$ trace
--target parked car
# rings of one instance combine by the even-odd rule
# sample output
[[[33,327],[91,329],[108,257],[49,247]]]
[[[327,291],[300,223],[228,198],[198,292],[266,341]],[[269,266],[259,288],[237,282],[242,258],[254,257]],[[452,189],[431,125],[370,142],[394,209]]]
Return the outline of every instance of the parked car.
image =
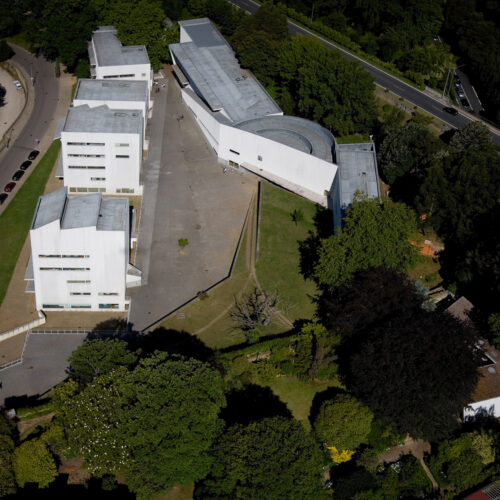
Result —
[[[455,116],[458,115],[458,111],[455,108],[451,107],[443,107],[443,111],[444,111],[450,114]]]
[[[21,84],[18,80],[14,80],[13,83],[17,90],[23,90],[23,88]]]
[[[23,170],[27,170],[30,166],[32,163],[31,161],[27,160],[28,161],[24,161],[20,166],[20,169]]]
[[[470,104],[466,98],[462,98],[461,101],[462,106],[466,108],[470,108]]]
[[[14,182],[10,182],[4,187],[4,191],[7,193],[11,192],[14,188],[16,185],[16,183]]]
[[[33,160],[39,155],[39,151],[37,150],[33,150],[28,156],[28,160]]]
[[[12,180],[15,181],[19,181],[21,179],[25,172],[22,170],[17,170],[13,176],[12,175]]]
[[[458,96],[461,98],[464,98],[465,97],[465,93],[464,93],[463,89],[458,89],[457,94],[458,92]]]
[[[461,87],[461,82],[458,78],[455,82],[455,86],[457,89]]]
[[[0,205],[1,205],[5,202],[8,197],[8,194],[6,193],[0,193]]]

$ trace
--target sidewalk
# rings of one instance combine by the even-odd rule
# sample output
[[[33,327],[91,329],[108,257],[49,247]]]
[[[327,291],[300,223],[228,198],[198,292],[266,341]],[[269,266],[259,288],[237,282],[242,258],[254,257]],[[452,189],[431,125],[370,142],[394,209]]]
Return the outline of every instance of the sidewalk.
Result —
[[[4,104],[0,108],[0,140],[6,132],[12,125],[23,110],[26,100],[24,91],[17,90],[13,83],[14,79],[7,71],[0,67],[0,87],[4,88],[6,93],[3,100]]]

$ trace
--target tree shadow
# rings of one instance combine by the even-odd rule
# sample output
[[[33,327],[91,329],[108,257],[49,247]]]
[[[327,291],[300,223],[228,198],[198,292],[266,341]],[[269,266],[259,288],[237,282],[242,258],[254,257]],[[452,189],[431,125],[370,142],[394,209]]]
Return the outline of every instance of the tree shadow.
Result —
[[[309,416],[309,420],[312,426],[315,420],[318,415],[320,407],[325,401],[332,400],[339,394],[346,394],[346,391],[338,387],[330,387],[324,391],[316,393],[314,397],[312,402]]]
[[[315,231],[310,231],[306,239],[298,242],[300,258],[299,266],[301,273],[305,279],[313,279],[314,275],[314,268],[317,262],[321,241],[333,235],[334,233],[333,215],[332,211],[320,206],[316,206],[316,211],[313,217],[313,222],[315,226]]]
[[[236,424],[246,424],[269,417],[280,416],[288,418],[293,418],[288,408],[272,391],[269,387],[263,387],[253,384],[249,384],[240,389],[233,389],[226,395],[227,401],[227,406],[221,411],[221,417],[226,423],[229,426]]]
[[[131,341],[131,347],[140,348],[145,355],[158,351],[166,352],[172,354],[177,354],[185,357],[192,358],[211,363],[214,363],[214,351],[208,347],[197,337],[185,331],[179,331],[171,329],[159,328],[151,332],[137,336]]]
[[[43,500],[54,500],[71,498],[73,500],[86,500],[90,498],[108,500],[134,500],[137,496],[128,490],[127,486],[121,484],[117,484],[114,480],[111,482],[103,478],[92,478],[85,484],[68,484],[68,474],[59,474],[53,483],[50,484],[47,488],[39,489],[37,484],[28,483],[22,488],[18,489],[17,493],[3,497],[1,498],[10,499]]]
[[[128,340],[137,336],[137,332],[133,331],[132,325],[128,325],[125,319],[112,318],[98,323],[88,335],[86,340],[88,341],[98,339],[115,338],[123,340]]]

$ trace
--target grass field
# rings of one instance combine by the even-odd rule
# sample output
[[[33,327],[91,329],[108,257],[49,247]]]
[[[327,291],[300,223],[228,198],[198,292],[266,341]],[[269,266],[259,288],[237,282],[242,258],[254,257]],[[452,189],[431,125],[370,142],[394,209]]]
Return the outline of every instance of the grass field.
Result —
[[[266,183],[262,183],[262,197],[258,261],[256,265],[257,277],[263,289],[269,292],[278,292],[285,307],[285,314],[292,321],[301,318],[310,319],[315,311],[311,298],[317,291],[315,284],[309,280],[305,280],[301,274],[299,266],[300,262],[299,243],[307,238],[310,231],[315,231],[314,217],[317,209],[316,205],[289,192]],[[294,210],[302,212],[303,218],[295,223],[291,215]]]
[[[17,34],[7,38],[6,40],[23,48],[28,51],[30,51],[31,47],[31,43],[29,42],[27,37],[27,33],[23,32],[21,32]]]
[[[44,189],[58,155],[60,147],[60,141],[54,141],[46,153],[17,192],[5,210],[0,216],[0,226],[2,230],[2,244],[0,248],[0,304],[2,303],[21,250],[28,234],[38,197],[43,194]]]

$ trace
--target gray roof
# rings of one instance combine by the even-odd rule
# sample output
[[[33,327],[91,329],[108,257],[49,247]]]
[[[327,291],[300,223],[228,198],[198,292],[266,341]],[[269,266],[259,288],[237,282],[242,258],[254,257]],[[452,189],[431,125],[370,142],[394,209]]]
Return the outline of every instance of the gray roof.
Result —
[[[67,112],[63,132],[106,133],[142,133],[143,127],[141,110],[112,110],[105,105],[91,108],[87,105],[70,107]]]
[[[180,24],[194,41],[169,45],[178,65],[191,84],[193,88],[204,100],[209,106],[212,111],[224,110],[234,123],[262,116],[283,113],[277,105],[250,71],[241,68],[232,49],[207,18],[188,21],[181,21]]]
[[[235,125],[235,127],[256,134],[327,161],[332,162],[335,143],[333,135],[327,130],[312,121],[297,117],[289,116],[267,116],[265,117],[249,120]]]
[[[129,203],[127,198],[103,198],[101,193],[96,193],[67,197],[67,188],[65,187],[40,197],[36,209],[31,229],[37,229],[56,220],[60,220],[61,229],[70,229],[95,226],[97,230],[109,231],[120,230],[127,230],[129,217]]]
[[[145,81],[131,80],[116,80],[108,79],[104,80],[88,79],[79,79],[76,88],[74,96],[74,100],[123,101],[146,102],[148,97],[148,83]]]
[[[67,198],[67,188],[64,187],[43,196],[39,197],[37,205],[33,219],[31,228],[36,229],[52,222],[60,219],[63,213]]]
[[[360,191],[365,193],[370,197],[380,197],[379,183],[375,151],[372,143],[362,143],[358,144],[338,144],[336,150],[336,157],[339,168],[340,192],[340,204],[343,209],[347,208],[352,202],[356,191]]]
[[[92,38],[94,43],[96,63],[100,66],[115,66],[141,64],[148,64],[150,63],[147,51],[145,45],[135,46],[122,46],[116,35],[116,29],[111,26],[103,26],[96,29],[93,33]]]

